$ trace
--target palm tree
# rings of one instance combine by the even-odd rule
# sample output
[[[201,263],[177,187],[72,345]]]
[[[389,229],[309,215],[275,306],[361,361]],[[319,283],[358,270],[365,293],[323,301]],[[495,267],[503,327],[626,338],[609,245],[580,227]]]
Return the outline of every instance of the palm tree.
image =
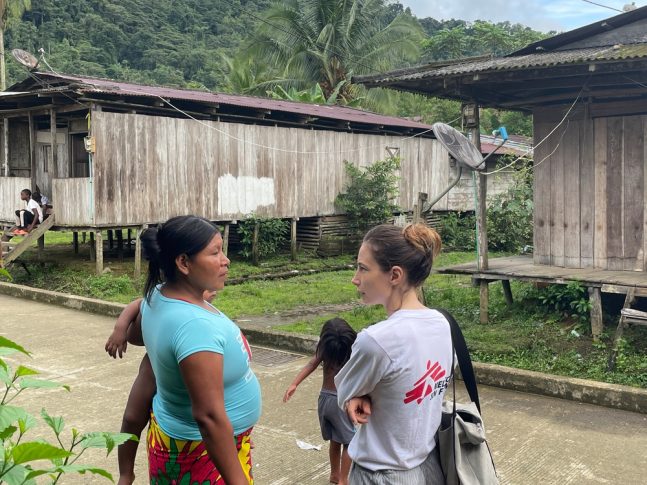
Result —
[[[20,18],[25,11],[31,9],[31,0],[0,0],[0,88],[3,92],[6,88],[6,72],[5,59],[4,36],[7,26],[11,19],[15,19]]]
[[[391,69],[418,60],[423,33],[419,24],[408,12],[399,14],[389,23],[381,21],[385,16],[386,0],[283,0],[274,3],[266,13],[257,33],[248,47],[256,57],[277,67],[283,74],[280,82],[287,87],[308,88],[318,82],[327,100],[341,86],[337,99],[341,102],[348,102],[358,96],[360,91],[349,82],[352,74],[362,74]]]

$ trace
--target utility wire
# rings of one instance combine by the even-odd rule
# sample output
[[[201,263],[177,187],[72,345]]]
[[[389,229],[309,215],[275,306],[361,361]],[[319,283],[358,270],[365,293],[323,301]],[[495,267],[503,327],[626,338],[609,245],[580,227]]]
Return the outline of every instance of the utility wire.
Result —
[[[624,11],[616,8],[601,4],[588,0],[581,0],[587,3],[595,5],[600,7],[605,8],[622,13],[624,13]]]

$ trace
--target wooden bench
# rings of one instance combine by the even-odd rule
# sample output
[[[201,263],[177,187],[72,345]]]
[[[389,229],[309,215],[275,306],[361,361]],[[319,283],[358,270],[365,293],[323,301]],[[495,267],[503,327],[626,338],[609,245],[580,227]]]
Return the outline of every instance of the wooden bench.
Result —
[[[636,298],[636,292],[635,288],[631,288],[628,292],[621,313],[614,337],[612,349],[608,362],[607,369],[609,371],[614,371],[616,360],[620,342],[624,331],[624,328],[630,325],[638,325],[647,326],[647,312],[631,308]]]

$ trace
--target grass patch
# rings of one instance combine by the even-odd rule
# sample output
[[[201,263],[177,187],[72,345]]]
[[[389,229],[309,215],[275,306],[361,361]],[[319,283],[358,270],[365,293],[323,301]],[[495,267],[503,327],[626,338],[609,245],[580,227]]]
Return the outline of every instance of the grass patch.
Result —
[[[461,326],[474,360],[547,373],[647,388],[647,328],[632,328],[625,332],[626,337],[620,349],[615,372],[606,371],[613,330],[618,320],[609,319],[606,333],[600,343],[594,343],[581,322],[547,311],[531,298],[530,284],[511,281],[513,293],[521,297],[512,307],[507,308],[500,284],[490,284],[490,323],[486,325],[479,324],[479,289],[471,287],[469,277],[449,275],[433,275],[425,287],[425,293],[429,306],[445,308],[453,314]],[[322,325],[327,319],[338,316],[347,320],[357,331],[385,318],[383,309],[376,307],[362,307],[334,315],[325,315],[299,321],[289,325],[281,326],[280,330],[318,335]]]

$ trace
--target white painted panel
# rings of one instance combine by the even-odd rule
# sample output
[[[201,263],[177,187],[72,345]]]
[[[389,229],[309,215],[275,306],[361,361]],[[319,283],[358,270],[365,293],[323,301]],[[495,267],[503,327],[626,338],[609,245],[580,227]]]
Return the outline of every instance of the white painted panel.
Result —
[[[248,214],[257,210],[259,207],[272,205],[276,203],[274,187],[274,179],[267,177],[260,177],[242,176],[236,177],[230,174],[226,174],[218,178],[218,214]]]

